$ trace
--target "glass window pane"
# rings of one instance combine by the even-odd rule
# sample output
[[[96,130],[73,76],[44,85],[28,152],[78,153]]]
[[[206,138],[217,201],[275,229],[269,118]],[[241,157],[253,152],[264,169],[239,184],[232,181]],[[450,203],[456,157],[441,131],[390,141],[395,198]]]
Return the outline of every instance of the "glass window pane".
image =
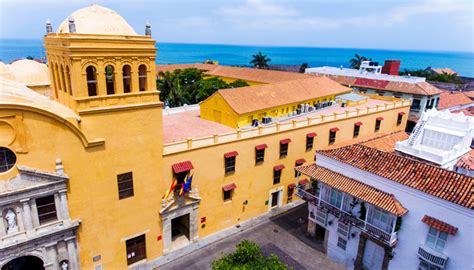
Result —
[[[426,244],[430,247],[434,248],[436,240],[436,238],[430,235],[428,235],[426,242]]]
[[[429,232],[430,235],[437,236],[438,231],[432,227],[430,227]]]
[[[439,241],[437,241],[435,249],[440,251],[443,250],[443,249],[445,245],[445,241],[440,239],[437,240]]]
[[[439,234],[439,238],[443,240],[446,240],[448,235],[448,234],[444,232],[440,232]]]

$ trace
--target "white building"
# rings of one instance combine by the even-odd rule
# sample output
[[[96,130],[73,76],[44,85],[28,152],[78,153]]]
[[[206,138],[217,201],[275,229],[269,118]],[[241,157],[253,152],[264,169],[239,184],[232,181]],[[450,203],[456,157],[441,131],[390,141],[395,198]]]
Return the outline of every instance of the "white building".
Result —
[[[472,192],[474,178],[397,155],[361,145],[353,145],[331,150],[317,151],[316,163],[296,168],[301,174],[310,177],[312,181],[304,185],[299,185],[297,195],[308,201],[309,214],[308,223],[308,233],[323,243],[328,255],[333,259],[344,264],[350,269],[473,269],[474,212],[473,208],[474,200]]]
[[[459,158],[471,150],[471,144],[474,131],[474,118],[470,116],[465,116],[463,113],[455,114],[448,111],[439,111],[432,109],[424,113],[411,134],[408,140],[397,142],[395,147],[397,151],[421,159],[431,162],[444,168],[452,170]]]

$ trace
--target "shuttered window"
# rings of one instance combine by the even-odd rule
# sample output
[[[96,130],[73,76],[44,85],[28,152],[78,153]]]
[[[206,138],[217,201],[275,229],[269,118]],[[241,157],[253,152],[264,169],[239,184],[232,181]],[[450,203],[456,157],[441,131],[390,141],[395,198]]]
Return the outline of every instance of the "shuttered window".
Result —
[[[53,195],[45,197],[39,198],[36,199],[36,204],[38,215],[39,223],[42,224],[57,220],[57,215],[54,197]]]
[[[120,200],[123,199],[134,196],[133,181],[133,176],[132,172],[128,172],[126,173],[117,175],[118,186],[119,198]]]

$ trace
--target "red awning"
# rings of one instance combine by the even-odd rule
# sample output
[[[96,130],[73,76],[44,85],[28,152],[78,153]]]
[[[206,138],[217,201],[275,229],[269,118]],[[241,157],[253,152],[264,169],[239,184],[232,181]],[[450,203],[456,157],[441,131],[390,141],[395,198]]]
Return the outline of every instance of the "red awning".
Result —
[[[236,151],[230,151],[232,152],[228,152],[224,154],[225,159],[226,158],[229,158],[234,157],[238,155],[238,152]]]
[[[288,185],[288,189],[292,189],[296,187],[297,186],[293,183],[292,183]]]
[[[402,116],[406,114],[405,112],[399,112],[398,116],[399,115],[403,115]]]
[[[267,148],[268,148],[267,144],[262,144],[258,145],[254,148],[257,150],[261,150]]]
[[[382,117],[378,117],[375,119],[380,121],[385,119]]]
[[[278,171],[283,169],[286,167],[282,164],[278,165],[277,165],[272,168],[276,171]]]
[[[307,179],[303,179],[298,182],[300,185],[305,185],[310,181]]]
[[[179,173],[191,170],[193,167],[192,163],[189,161],[186,161],[182,162],[176,163],[172,165],[172,170],[173,168],[174,173]]]
[[[305,159],[302,158],[297,160],[296,159],[295,164],[299,165],[305,163],[306,162]]]
[[[335,127],[333,128],[331,128],[330,131],[333,132],[338,132],[339,130],[339,128]]]
[[[356,121],[355,126],[360,126],[364,124],[361,122],[357,122]]]
[[[222,188],[224,191],[228,191],[231,190],[236,189],[237,186],[233,183],[230,184],[222,186]]]
[[[425,214],[421,221],[433,228],[443,232],[447,233],[451,235],[455,235],[457,233],[458,229],[458,228],[440,220],[430,216],[426,215]]]
[[[291,142],[291,139],[290,138],[286,138],[281,140],[280,139],[280,144],[287,144]]]
[[[312,138],[317,136],[317,133],[313,132],[312,133],[308,133],[307,136],[307,137]]]

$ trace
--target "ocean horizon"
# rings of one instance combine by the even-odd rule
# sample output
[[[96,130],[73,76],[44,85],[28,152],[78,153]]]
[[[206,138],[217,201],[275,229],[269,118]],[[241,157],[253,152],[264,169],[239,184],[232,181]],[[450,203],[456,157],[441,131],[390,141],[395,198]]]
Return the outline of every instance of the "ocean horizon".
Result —
[[[401,69],[424,69],[428,67],[434,67],[441,68],[448,67],[458,72],[461,76],[474,77],[474,52],[427,51],[349,48],[310,47],[243,45],[217,44],[205,44],[158,42],[156,46],[158,50],[156,64],[198,63],[208,60],[218,61],[222,65],[248,66],[252,56],[260,51],[272,59],[270,65],[300,65],[307,62],[311,67],[325,66],[348,67],[350,59],[356,54],[362,55],[382,64],[384,60],[401,60]],[[36,58],[45,58],[45,51],[42,40],[36,39],[0,39],[0,60],[6,63],[29,56]]]

